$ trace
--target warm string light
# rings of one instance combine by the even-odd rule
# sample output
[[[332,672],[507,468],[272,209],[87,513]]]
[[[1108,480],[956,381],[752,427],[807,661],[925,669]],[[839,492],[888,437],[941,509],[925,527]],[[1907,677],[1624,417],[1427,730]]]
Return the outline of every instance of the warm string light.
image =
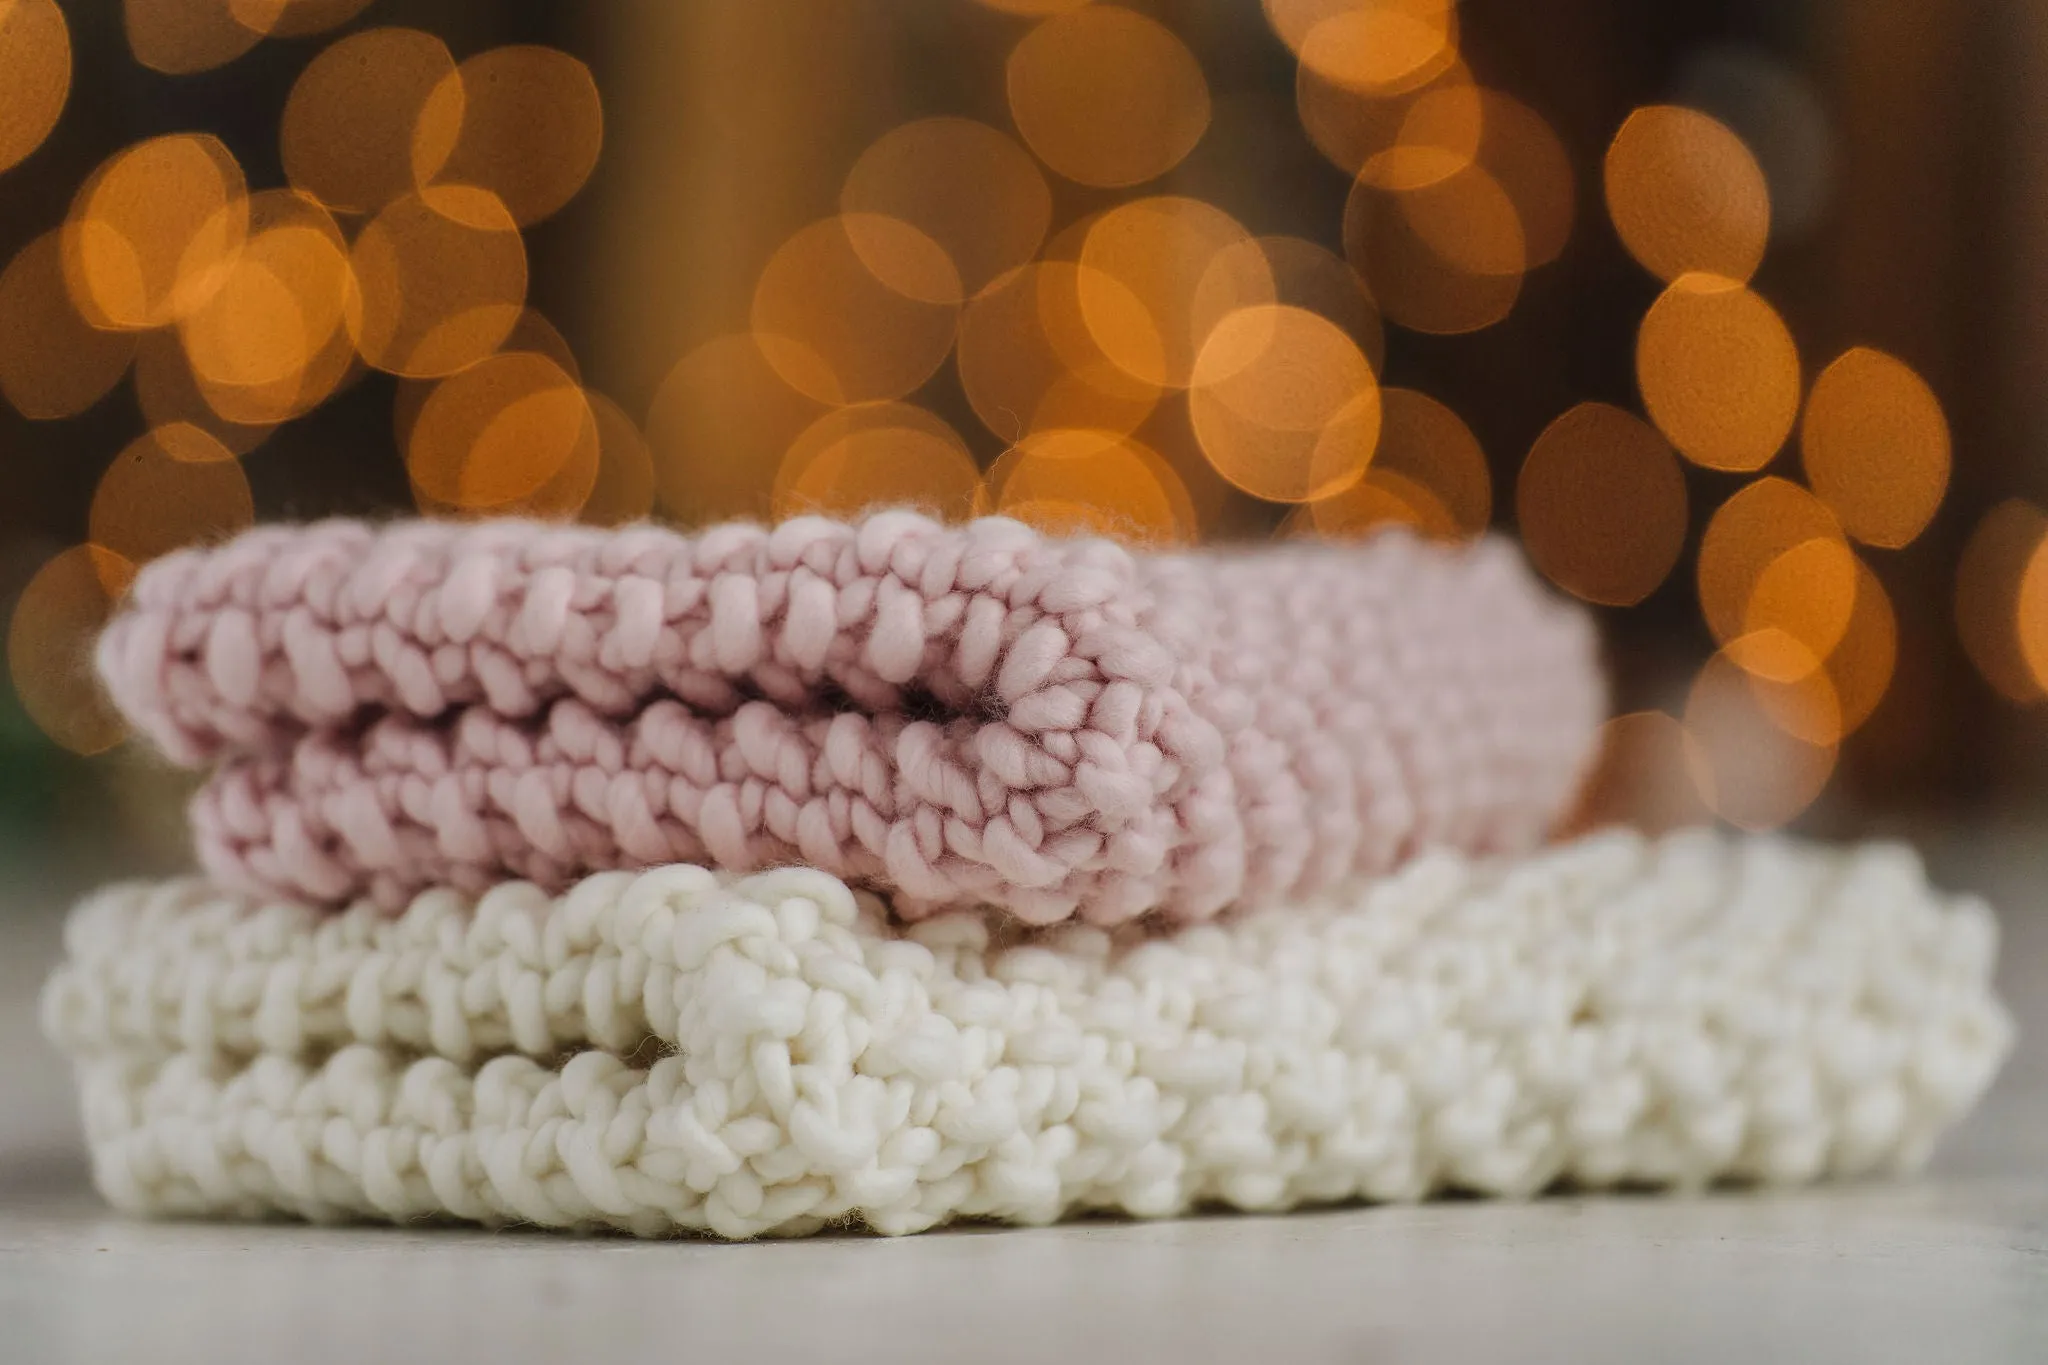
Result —
[[[123,0],[123,21],[131,53],[139,64],[168,74],[189,75],[223,66],[243,56],[265,38],[303,37],[327,31],[355,18],[372,0]]]
[[[1721,818],[1748,828],[1773,828],[1799,816],[1826,787],[1842,742],[1871,717],[1890,687],[1899,650],[1897,620],[1881,578],[1848,542],[1893,549],[1912,540],[1935,513],[1946,487],[1950,455],[1947,423],[1931,390],[1900,360],[1864,347],[1833,360],[1805,390],[1796,341],[1770,302],[1747,286],[1764,258],[1773,225],[1770,194],[1756,158],[1733,131],[1702,112],[1672,105],[1638,109],[1616,133],[1602,167],[1606,206],[1624,247],[1668,286],[1642,320],[1635,364],[1645,410],[1676,449],[1705,470],[1759,472],[1778,458],[1798,424],[1807,488],[1777,475],[1757,478],[1726,498],[1708,520],[1695,565],[1700,613],[1720,648],[1696,677],[1679,719],[1684,765],[1702,802]],[[1973,602],[2003,596],[2018,612],[2024,550],[2003,527],[1967,565]],[[1965,637],[2010,680],[2025,675],[2017,632],[1983,624],[1993,618],[1974,607]],[[1532,545],[1575,545],[1566,527],[1531,523],[1526,488],[1545,446],[1541,440],[1524,469],[1523,533]],[[1570,575],[1535,556],[1548,573],[1580,595],[1603,601]]]
[[[53,130],[65,106],[72,83],[72,56],[68,24],[55,0],[0,0],[0,68],[8,77],[0,87],[0,171],[5,171],[33,153]]]
[[[314,58],[299,75],[284,106],[280,128],[281,161],[290,183],[340,215],[374,215],[415,188],[413,145],[424,111],[444,81],[456,77],[456,63],[444,43],[432,34],[405,28],[375,28],[339,39]]]
[[[1100,313],[1113,307],[1137,317],[1142,305],[1112,278],[1097,278],[1084,267],[1061,261],[1045,261],[1022,267],[997,279],[962,311],[956,365],[966,398],[985,427],[999,439],[1012,443],[1037,430],[1072,429],[1137,430],[1163,398],[1160,386],[1116,367],[1091,333],[1081,313],[1080,300],[1084,279]]]
[[[996,461],[986,479],[992,509],[1054,533],[1107,534],[1138,543],[1161,545],[1193,542],[1198,532],[1198,514],[1184,480],[1160,454],[1132,436],[1111,432],[1079,430],[1052,430],[1031,434]]]
[[[1226,480],[1256,497],[1283,503],[1313,502],[1340,493],[1363,476],[1377,446],[1382,419],[1377,381],[1363,353],[1336,324],[1304,309],[1265,304],[1231,311],[1211,332],[1194,364],[1188,400],[1194,431],[1211,464]]]
[[[1116,526],[1151,537],[1167,527],[1161,509],[1180,498],[1214,516],[1212,487],[1271,502],[1318,504],[1292,525],[1346,534],[1394,518],[1446,535],[1474,534],[1490,513],[1491,488],[1477,444],[1454,414],[1415,394],[1384,470],[1372,465],[1386,441],[1377,375],[1386,347],[1381,317],[1436,331],[1467,331],[1505,316],[1530,266],[1556,258],[1571,228],[1571,170],[1560,142],[1533,110],[1477,85],[1458,56],[1449,5],[1274,7],[1277,29],[1309,57],[1304,70],[1335,92],[1319,125],[1330,151],[1393,218],[1391,251],[1354,239],[1349,262],[1304,238],[1257,238],[1211,203],[1141,188],[1187,155],[1209,117],[1207,86],[1181,39],[1155,22],[1110,4],[995,6],[1026,18],[1004,72],[1017,137],[959,117],[916,120],[881,136],[851,162],[835,217],[812,222],[778,244],[755,283],[747,338],[714,342],[678,362],[649,416],[666,511],[682,520],[774,512],[792,482],[783,467],[816,457],[794,447],[805,405],[909,403],[949,363],[973,416],[1010,451],[984,474],[982,502],[1068,525]],[[1048,176],[1127,194],[1052,231]],[[1057,495],[1021,493],[1043,481],[1012,478],[1022,451],[1063,450]],[[1353,265],[1389,255],[1385,291]],[[879,461],[870,441],[851,448]]]
[[[400,377],[402,448],[422,510],[449,515],[521,514],[629,521],[651,512],[658,478],[649,443],[617,404],[585,388],[573,354],[546,320],[524,308],[528,261],[519,229],[558,210],[590,177],[604,135],[596,87],[583,63],[545,48],[494,48],[457,65],[437,37],[386,27],[346,36],[312,57],[296,81],[280,118],[280,152],[290,187],[251,190],[235,157],[215,137],[187,132],[149,139],[110,156],[86,179],[61,226],[28,243],[0,273],[0,396],[33,420],[70,417],[97,403],[132,366],[136,398],[149,428],[103,471],[86,521],[90,542],[51,560],[29,585],[10,622],[10,674],[29,714],[61,745],[82,753],[108,748],[121,737],[85,667],[83,650],[138,564],[181,545],[230,534],[254,522],[254,500],[240,461],[276,428],[324,403],[367,367]],[[353,19],[367,0],[126,0],[122,19],[138,63],[182,75],[232,62],[265,38],[317,34]],[[53,127],[71,83],[68,33],[52,0],[0,0],[0,170],[30,154]]]
[[[1006,72],[1010,110],[1025,144],[1052,170],[1080,184],[1108,188],[1128,187],[1156,179],[1181,161],[1199,141],[1211,118],[1210,93],[1199,62],[1181,39],[1158,21],[1111,4],[1093,4],[1052,17],[1029,31],[1012,50]]]
[[[2026,500],[2008,499],[1991,509],[1975,527],[1960,556],[1955,576],[1954,617],[1960,642],[1979,672],[2003,697],[2017,704],[2031,704],[2048,694],[2034,660],[2048,661],[2048,616],[2021,613],[2021,590],[2031,576],[2036,552],[2048,537],[2048,515]]]
[[[800,432],[779,464],[770,511],[776,518],[807,514],[847,515],[877,504],[918,504],[954,521],[985,511],[980,472],[960,435],[939,417],[922,408],[891,400],[833,408]]]
[[[1493,516],[1492,476],[1471,428],[1436,398],[1383,384],[1386,326],[1452,336],[1497,324],[1572,237],[1572,160],[1542,115],[1480,82],[1462,55],[1453,0],[1265,0],[1271,28],[1294,56],[1301,132],[1353,185],[1331,243],[1263,235],[1161,181],[1205,136],[1213,97],[1186,39],[1155,19],[1100,0],[979,0],[1016,34],[999,74],[1013,131],[951,115],[901,124],[850,161],[835,209],[765,251],[747,317],[675,362],[641,430],[586,380],[561,334],[529,306],[524,228],[562,209],[591,177],[604,145],[603,105],[587,68],[550,48],[496,48],[458,62],[432,34],[378,27],[336,40],[305,65],[281,113],[280,149],[289,187],[251,190],[226,147],[197,132],[152,139],[111,157],[85,183],[66,221],[0,271],[0,394],[31,418],[65,418],[93,405],[129,370],[150,431],[110,466],[92,505],[93,544],[51,562],[9,636],[18,688],[44,727],[81,751],[114,742],[54,652],[74,647],[139,560],[251,519],[239,458],[370,368],[399,378],[393,425],[422,511],[629,520],[659,509],[685,523],[913,501],[955,518],[995,510],[1047,528],[1184,544],[1260,503],[1287,507],[1287,534],[1354,535],[1396,521],[1448,539],[1478,534]],[[1793,334],[1752,282],[1772,234],[1771,192],[1743,139],[1705,113],[1657,105],[1627,119],[1603,159],[1604,201],[1624,247],[1668,286],[1642,322],[1635,361],[1646,416],[1586,403],[1554,421],[1525,457],[1514,486],[1518,527],[1538,567],[1587,601],[1626,606],[1655,593],[1684,556],[1688,512],[1678,454],[1706,470],[1758,475],[1797,433],[1807,487],[1764,474],[1719,501],[1697,550],[1699,606],[1718,648],[1679,707],[1614,723],[1637,789],[1661,771],[1660,804],[1764,828],[1794,818],[1827,783],[1839,747],[1886,695],[1900,646],[1889,594],[1853,543],[1884,550],[1914,541],[1943,501],[1951,456],[1947,422],[1929,386],[1897,358],[1863,347],[1831,359],[1807,388]],[[2016,700],[2048,690],[2048,518],[2016,504],[1987,517],[1958,569],[1957,625],[1978,668]],[[367,0],[125,0],[124,18],[135,59],[165,72],[202,72],[273,38],[321,32],[354,18]],[[71,84],[69,38],[54,0],[1,0],[0,170],[33,152],[55,123]],[[965,400],[958,430],[919,397],[941,373]]]
[[[877,140],[855,161],[844,182],[840,203],[854,249],[873,275],[898,292],[931,304],[958,304],[984,290],[996,277],[1030,261],[1045,238],[1053,215],[1051,191],[1036,162],[1015,140],[991,126],[964,118],[941,116],[905,124]],[[934,244],[952,266],[952,273],[920,267],[921,254],[903,251],[903,237],[888,230],[890,223],[904,223]]]
[[[1654,303],[1642,321],[1635,352],[1638,381],[1647,413],[1680,453],[1705,468],[1739,472],[1760,469],[1774,458],[1790,434],[1800,408],[1801,386],[1799,359],[1792,335],[1768,301],[1732,279],[1698,272],[1680,275]]]
[[[1538,438],[1523,463],[1517,483],[1517,517],[1526,550],[1537,567],[1559,585],[1587,601],[1612,606],[1632,606],[1658,589],[1679,559],[1687,522],[1687,497],[1683,475],[1669,445],[1652,427],[1612,404],[1583,403],[1556,419]]]
[[[1480,535],[1491,522],[1493,506],[1492,475],[1479,441],[1457,412],[1435,399],[1413,389],[1385,388],[1380,394],[1381,424],[1378,442],[1362,484],[1374,484],[1421,514],[1437,512],[1418,521],[1427,529],[1468,537]],[[1319,502],[1310,506],[1318,525],[1325,525],[1333,504]]]
[[[1747,659],[1725,647],[1714,655],[1700,672],[1687,697],[1682,718],[1687,738],[1686,763],[1704,803],[1719,817],[1744,829],[1763,830],[1786,824],[1810,806],[1832,776],[1837,754],[1835,742],[1816,737],[1840,732],[1839,703],[1822,672],[1809,668],[1802,674],[1784,660],[1804,655],[1797,645],[1780,640],[1760,642]],[[1797,674],[1790,683],[1760,676],[1754,669],[1759,656]]]
[[[137,350],[136,335],[91,327],[71,302],[65,279],[61,233],[53,230],[29,242],[0,273],[0,394],[24,416],[38,421],[70,417],[89,409],[121,380]]]
[[[199,428],[237,456],[247,455],[262,445],[276,429],[276,423],[260,420],[242,422],[223,415],[213,407],[224,396],[217,389],[209,396],[195,376],[176,328],[143,334],[137,340],[132,387],[146,427],[154,429],[181,423]]]
[[[41,731],[64,749],[80,754],[96,754],[112,748],[125,737],[125,726],[88,671],[94,641],[135,572],[135,566],[116,552],[92,543],[66,549],[43,564],[14,604],[8,631],[9,674],[16,697]]]
[[[1941,405],[1927,384],[1908,366],[1883,352],[1860,346],[1835,359],[1816,380],[1807,403],[1801,434],[1802,467],[1816,492],[1830,504],[1851,536],[1874,547],[1899,548],[1911,543],[1932,519],[1946,493],[1951,459],[1950,435]]]
[[[575,197],[595,169],[603,144],[603,113],[595,81],[584,63],[560,51],[540,46],[512,46],[486,50],[439,77],[418,113],[409,152],[412,181],[419,185],[476,185],[490,188],[522,228],[549,217]]]
[[[756,284],[750,322],[758,345],[777,373],[793,388],[828,405],[900,399],[931,378],[953,348],[958,307],[929,299],[960,296],[959,274],[942,248],[928,236],[901,220],[862,214],[822,219],[789,238],[769,261]],[[871,254],[885,254],[894,262],[892,275],[917,279],[917,294],[898,291],[867,266],[855,244],[857,236]]]
[[[1616,824],[1629,824],[1654,835],[1712,820],[1714,812],[1702,798],[1693,774],[1690,754],[1696,743],[1680,719],[1661,711],[1634,711],[1615,716],[1603,725],[1595,765],[1583,783],[1579,801],[1560,829],[1562,838]]]
[[[1747,283],[1762,261],[1770,232],[1770,200],[1765,178],[1753,155],[1733,131],[1704,113],[1676,106],[1654,106],[1636,110],[1618,131],[1606,154],[1604,173],[1607,208],[1624,245],[1648,271],[1669,282],[1696,270]]]

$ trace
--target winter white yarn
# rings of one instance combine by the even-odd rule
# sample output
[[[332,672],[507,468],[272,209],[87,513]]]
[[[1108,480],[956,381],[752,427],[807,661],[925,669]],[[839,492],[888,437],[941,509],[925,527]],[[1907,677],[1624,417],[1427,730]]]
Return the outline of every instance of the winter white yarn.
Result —
[[[1037,1224],[1090,1208],[1150,1217],[1216,1204],[1256,1211],[1353,1199],[1406,1200],[1449,1189],[1524,1196],[1559,1182],[1694,1187],[1720,1179],[1784,1182],[1914,1167],[1987,1086],[2009,1045],[2010,1023],[1989,989],[1996,926],[1981,903],[1931,893],[1911,852],[1881,845],[1843,852],[1695,832],[1654,841],[1612,832],[1501,865],[1436,855],[1356,891],[1154,937],[1074,926],[1000,941],[977,913],[891,928],[879,903],[814,870],[726,878],[691,866],[593,876],[559,899],[509,884],[471,905],[449,892],[420,895],[401,918],[244,903],[192,882],[110,888],[79,907],[44,1003],[46,1032],[77,1061],[97,1183],[120,1208],[148,1214],[453,1219],[747,1237],[851,1224],[901,1234],[967,1217]]]

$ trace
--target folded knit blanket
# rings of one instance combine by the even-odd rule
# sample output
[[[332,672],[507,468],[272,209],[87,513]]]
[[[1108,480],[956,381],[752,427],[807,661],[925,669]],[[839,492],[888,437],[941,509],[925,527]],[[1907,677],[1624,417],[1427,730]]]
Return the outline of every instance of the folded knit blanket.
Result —
[[[478,893],[511,876],[559,891],[590,872],[701,861],[739,872],[798,862],[888,893],[902,916],[979,902],[1040,924],[1076,916],[1107,926],[1152,911],[1187,922],[1231,905],[1313,894],[1438,846],[1485,854],[1533,848],[1575,789],[1603,712],[1594,634],[1585,616],[1543,592],[1504,541],[1447,549],[1396,532],[1359,544],[1144,556],[1099,540],[1055,541],[1002,518],[951,528],[895,511],[849,525],[814,518],[684,536],[652,526],[613,531],[524,523],[329,524],[256,530],[220,547],[174,553],[146,567],[99,649],[100,670],[120,709],[175,761],[219,765],[192,812],[201,865],[224,888],[338,904],[365,894],[390,909],[437,885]]]
[[[198,881],[105,889],[74,912],[66,961],[45,992],[45,1029],[78,1065],[96,1181],[120,1208],[150,1214],[461,1220],[749,1237],[851,1225],[901,1234],[968,1217],[1036,1224],[1088,1209],[1158,1217],[1209,1204],[1251,1210],[1458,1190],[1522,1196],[1558,1183],[1695,1187],[1716,1180],[1783,1182],[1913,1167],[1988,1085],[2011,1034],[1989,985],[1996,929],[1981,904],[1931,893],[1911,852],[1888,846],[1837,852],[1696,832],[1655,841],[1617,832],[1508,861],[1428,854],[1394,876],[1160,936],[1075,926],[1033,931],[968,912],[894,925],[882,903],[815,869],[733,876],[685,866],[590,877],[557,900],[530,884],[422,894],[397,918],[366,902],[338,913],[223,894]]]

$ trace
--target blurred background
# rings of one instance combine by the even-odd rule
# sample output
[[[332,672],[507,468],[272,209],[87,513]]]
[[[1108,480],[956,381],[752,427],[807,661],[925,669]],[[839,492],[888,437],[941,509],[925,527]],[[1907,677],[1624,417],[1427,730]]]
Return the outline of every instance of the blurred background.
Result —
[[[0,601],[8,626],[8,684],[0,690],[0,864],[32,879],[181,864],[184,782],[125,740],[86,669],[91,636],[142,561],[259,521],[342,515],[525,515],[681,524],[913,500],[952,518],[988,511],[1160,545],[1355,536],[1396,521],[1446,539],[1509,530],[1548,579],[1602,615],[1619,713],[1578,823],[1720,820],[1749,829],[1929,833],[2027,814],[2048,788],[2048,515],[2048,204],[2048,12],[2025,0],[755,0],[0,0]]]

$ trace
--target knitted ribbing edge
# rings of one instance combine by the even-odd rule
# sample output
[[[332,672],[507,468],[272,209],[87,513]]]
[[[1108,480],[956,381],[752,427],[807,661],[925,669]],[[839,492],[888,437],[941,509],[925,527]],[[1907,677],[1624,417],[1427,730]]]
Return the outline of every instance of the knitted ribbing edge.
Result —
[[[45,1002],[45,1030],[76,1061],[97,1185],[119,1208],[145,1214],[456,1220],[746,1237],[852,1225],[901,1234],[964,1218],[1038,1224],[1087,1209],[1157,1217],[1211,1205],[1259,1211],[1354,1199],[1409,1200],[1447,1189],[1522,1196],[1555,1184],[1696,1187],[1719,1179],[1782,1182],[1912,1168],[1986,1087],[2007,1049],[2011,1026],[1989,987],[1996,928],[1983,905],[1930,893],[1912,853],[1888,846],[1838,853],[1779,841],[1602,834],[1517,861],[1486,864],[1433,854],[1381,883],[1158,937],[1072,926],[1000,941],[978,913],[889,929],[877,903],[810,869],[727,878],[690,866],[589,878],[560,900],[511,884],[476,902],[432,892],[395,920],[362,905],[337,916],[222,896],[193,881],[108,889],[80,907]]]
[[[1584,613],[1550,596],[1505,540],[1448,548],[1396,531],[1359,543],[1151,556],[1099,540],[1056,540],[999,517],[948,528],[908,512],[882,512],[850,525],[815,518],[682,535],[655,526],[612,530],[519,523],[277,526],[152,562],[100,643],[100,670],[123,713],[177,761],[221,765],[192,808],[201,866],[225,888],[339,904],[367,893],[390,909],[437,885],[478,893],[514,877],[559,890],[592,872],[697,861],[745,871],[799,862],[889,893],[903,917],[980,902],[1040,924],[1075,917],[1110,925],[1154,910],[1182,921],[1390,870],[1422,847],[1515,853],[1535,846],[1567,803],[1590,756],[1605,705],[1594,633]]]

